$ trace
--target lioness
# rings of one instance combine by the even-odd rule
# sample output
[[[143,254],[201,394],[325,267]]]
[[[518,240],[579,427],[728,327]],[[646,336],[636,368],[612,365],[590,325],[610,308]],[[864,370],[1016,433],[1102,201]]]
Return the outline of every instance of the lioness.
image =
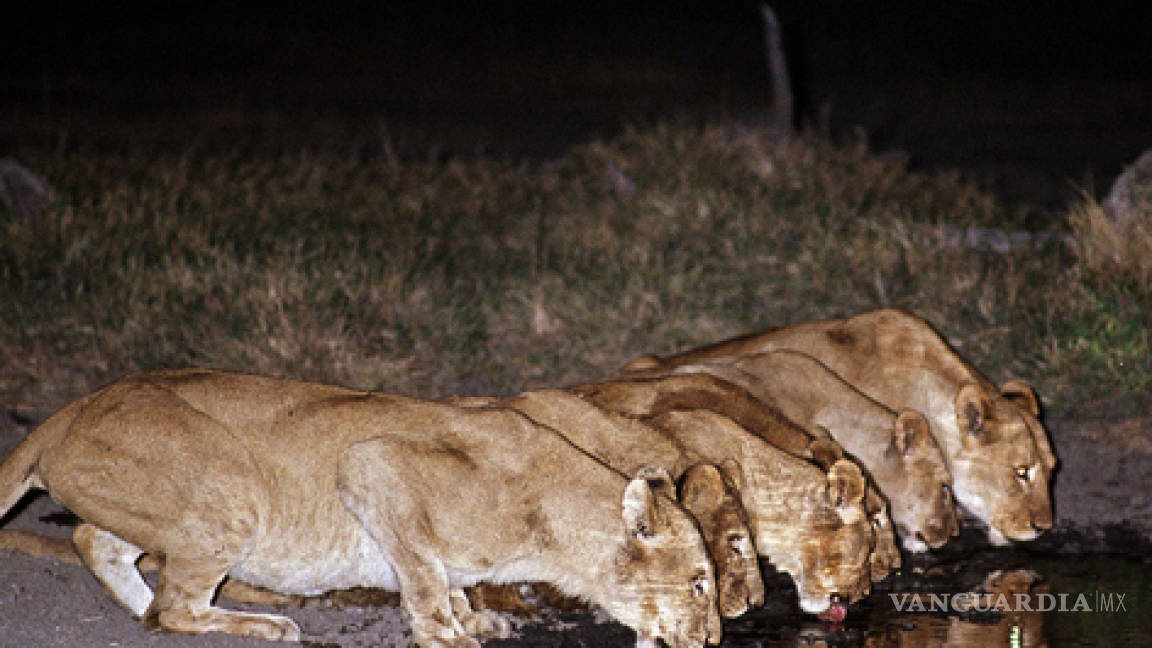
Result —
[[[731,618],[743,614],[749,607],[763,605],[765,592],[747,516],[731,483],[714,464],[692,463],[690,458],[642,451],[639,456],[653,459],[646,462],[620,449],[629,447],[626,440],[619,448],[609,447],[607,443],[588,443],[589,439],[603,440],[619,431],[621,426],[629,424],[563,392],[532,392],[509,398],[481,397],[449,397],[448,402],[471,407],[510,407],[559,432],[578,447],[624,473],[634,472],[647,465],[661,466],[680,478],[679,501],[697,521],[715,566],[718,608],[722,617]],[[675,499],[678,494],[670,483],[663,494]],[[637,435],[631,432],[622,439]]]
[[[907,408],[895,412],[860,393],[816,360],[802,353],[782,351],[729,358],[709,363],[677,367],[676,373],[707,373],[741,386],[758,399],[777,408],[790,419],[807,427],[824,429],[864,466],[890,504],[890,513],[905,549],[915,553],[938,548],[960,531],[951,491],[952,480],[940,449],[930,432],[927,420],[918,412]]]
[[[225,576],[288,594],[311,594],[355,585],[399,590],[418,644],[427,647],[478,647],[473,635],[503,629],[492,616],[471,611],[460,587],[477,581],[542,580],[599,605],[638,634],[637,646],[698,647],[720,639],[713,570],[694,520],[676,504],[653,490],[644,477],[630,480],[583,453],[549,429],[512,410],[477,410],[303,382],[202,370],[148,372],[131,375],[69,405],[40,426],[0,464],[0,511],[7,511],[30,488],[44,488],[83,520],[72,538],[85,562],[118,601],[150,627],[183,632],[218,631],[275,640],[299,640],[296,623],[282,616],[224,610],[211,605],[214,590]],[[133,564],[143,551],[160,557],[160,577],[154,595]]]
[[[705,409],[725,416],[777,448],[796,456],[815,460],[826,468],[845,456],[842,449],[821,429],[813,429],[814,434],[800,427],[781,412],[759,400],[743,387],[709,374],[701,373],[687,373],[678,375],[658,375],[654,378],[597,382],[574,386],[571,390],[586,397],[607,410],[648,420],[670,411],[686,409]],[[876,541],[869,559],[872,581],[884,580],[892,570],[900,567],[901,560],[886,502],[873,484],[867,483],[865,506],[874,530]]]
[[[855,601],[869,592],[868,555],[875,540],[863,507],[864,479],[858,467],[849,461],[838,461],[827,470],[765,443],[726,417],[704,411],[670,412],[647,423],[604,410],[580,396],[564,390],[540,390],[500,400],[500,405],[514,408],[538,422],[557,429],[579,447],[621,469],[643,465],[663,466],[674,476],[701,462],[719,465],[735,486],[749,519],[757,551],[794,579],[803,611],[842,620],[846,602]]]
[[[1007,381],[999,390],[954,352],[927,322],[908,312],[888,308],[848,318],[813,322],[748,335],[663,358],[641,356],[622,369],[624,375],[776,350],[791,350],[805,353],[820,361],[861,392],[892,409],[909,408],[922,412],[930,421],[932,434],[944,453],[953,482],[954,494],[959,505],[986,525],[990,542],[995,545],[1034,539],[1054,522],[1048,482],[1057,462],[1039,418],[1039,404],[1033,391],[1025,382]]]

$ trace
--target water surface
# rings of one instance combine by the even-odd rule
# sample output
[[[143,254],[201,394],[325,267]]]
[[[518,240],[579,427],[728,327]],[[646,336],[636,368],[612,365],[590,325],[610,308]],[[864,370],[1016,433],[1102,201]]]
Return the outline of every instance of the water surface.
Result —
[[[773,580],[776,592],[765,607],[726,623],[723,647],[768,648],[802,646],[830,646],[890,648],[981,646],[991,648],[1111,646],[1152,646],[1152,564],[1140,559],[1103,555],[1055,558],[988,550],[953,562],[913,564],[880,585],[868,598],[852,606],[846,623],[835,627],[798,613],[786,599],[777,600],[786,581]]]

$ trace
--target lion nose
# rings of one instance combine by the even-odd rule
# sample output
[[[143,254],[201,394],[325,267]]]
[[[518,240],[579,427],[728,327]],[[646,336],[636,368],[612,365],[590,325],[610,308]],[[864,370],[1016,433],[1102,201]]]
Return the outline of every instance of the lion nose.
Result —
[[[750,590],[747,600],[748,604],[753,607],[757,607],[762,606],[765,602],[765,589],[762,583],[759,587],[753,586]]]
[[[943,533],[939,527],[930,527],[927,530],[927,534],[923,533],[916,533],[916,537],[927,546],[933,549],[937,549],[947,543],[949,536]]]
[[[924,542],[933,548],[938,548],[947,542],[950,537],[959,535],[959,526],[955,518],[951,518],[943,522],[939,521],[934,521],[929,523],[926,529],[927,535],[918,534]]]

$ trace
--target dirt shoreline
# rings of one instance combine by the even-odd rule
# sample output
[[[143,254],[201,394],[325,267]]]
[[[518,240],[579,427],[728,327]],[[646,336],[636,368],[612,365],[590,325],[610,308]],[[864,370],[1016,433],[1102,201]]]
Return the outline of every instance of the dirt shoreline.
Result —
[[[1102,552],[1147,557],[1152,555],[1152,493],[1146,486],[1152,482],[1152,413],[1113,421],[1060,421],[1048,423],[1060,464],[1055,478],[1054,497],[1057,525],[1053,532],[1030,544],[1040,551],[1072,554]]]
[[[1136,557],[1152,558],[1152,494],[1142,487],[1152,480],[1152,442],[1145,433],[1152,425],[1152,415],[1111,421],[1049,423],[1060,461],[1054,491],[1058,526],[1038,541],[1017,547],[1035,555],[1067,555],[1100,552]],[[149,632],[121,610],[85,568],[48,558],[36,558],[0,550],[0,647],[9,648],[64,646],[76,648],[120,646],[150,646],[178,648],[243,648],[281,644],[221,635],[186,636]],[[396,607],[315,604],[278,610],[299,622],[307,637],[305,645],[341,648],[367,646],[406,648],[413,645],[405,614]],[[514,639],[486,641],[484,646],[499,648],[515,646],[554,647],[595,646],[602,648],[633,646],[633,633],[616,623],[602,622],[590,613],[551,613],[538,623],[514,619],[519,635]],[[67,538],[70,533],[66,511],[44,495],[27,498],[18,509],[3,520],[3,527]],[[0,431],[0,456],[4,456],[22,439],[22,432],[10,426]],[[228,603],[229,607],[261,609]]]

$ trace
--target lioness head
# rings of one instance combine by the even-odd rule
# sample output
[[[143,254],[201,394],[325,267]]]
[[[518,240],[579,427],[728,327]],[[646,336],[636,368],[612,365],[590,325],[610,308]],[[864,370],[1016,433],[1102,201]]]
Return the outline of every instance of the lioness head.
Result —
[[[1039,407],[1033,391],[1022,383],[1012,381],[1005,384],[1001,394],[990,394],[978,384],[970,382],[961,387],[955,398],[955,413],[962,446],[950,456],[954,490],[957,499],[964,507],[987,525],[990,543],[1003,546],[1010,540],[1031,540],[1053,525],[1053,516],[1049,488],[1050,477],[1056,461],[1038,418]]]
[[[887,577],[892,570],[900,568],[902,560],[895,538],[895,533],[887,502],[874,484],[866,481],[864,507],[874,535],[874,543],[869,558],[869,566],[872,582],[878,582]],[[821,428],[817,428],[813,431],[819,435],[808,445],[808,453],[819,465],[829,470],[837,461],[844,460],[844,450]]]
[[[748,528],[747,516],[731,485],[716,466],[709,464],[696,464],[683,474],[680,490],[680,502],[698,521],[706,544],[713,559],[717,576],[718,605],[721,616],[729,618],[739,616],[751,606],[758,606],[764,603],[765,590],[759,568],[757,553]]]
[[[885,579],[894,570],[900,568],[902,560],[896,540],[896,534],[886,501],[874,485],[869,484],[865,495],[865,509],[876,540],[869,558],[871,579],[874,583]]]
[[[796,528],[803,536],[795,538],[801,549],[798,570],[791,572],[797,585],[800,608],[806,612],[841,621],[846,613],[846,604],[864,597],[870,590],[870,560],[875,540],[871,521],[863,505],[866,483],[860,468],[850,460],[840,458],[829,467],[825,485],[816,496],[819,500],[809,513],[810,519],[802,521]]]
[[[670,648],[698,648],[706,643],[719,644],[722,630],[717,605],[714,571],[695,521],[678,505],[661,493],[672,480],[663,469],[646,468],[628,484],[623,495],[622,514],[625,537],[613,567],[617,590],[601,602],[610,614],[636,630],[640,641],[652,643],[661,638]]]
[[[886,462],[891,464],[883,486],[891,504],[891,518],[902,538],[904,548],[913,552],[921,552],[931,548],[939,548],[960,531],[952,495],[952,480],[939,447],[931,434],[927,419],[916,410],[904,409],[896,416],[891,442],[885,453]]]

